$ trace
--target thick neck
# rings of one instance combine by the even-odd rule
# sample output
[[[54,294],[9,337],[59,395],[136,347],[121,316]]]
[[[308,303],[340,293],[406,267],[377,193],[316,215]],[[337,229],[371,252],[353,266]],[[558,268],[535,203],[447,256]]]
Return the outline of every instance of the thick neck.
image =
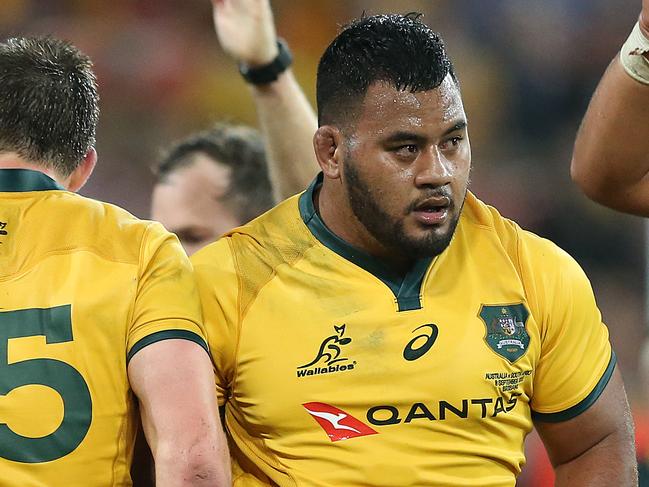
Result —
[[[320,217],[328,229],[345,242],[375,258],[383,260],[390,267],[400,273],[408,271],[415,260],[401,254],[397,254],[377,240],[358,219],[351,208],[340,181],[323,178],[322,184],[314,189],[314,205]]]
[[[316,196],[322,185],[324,175],[320,174],[303,194],[299,197],[299,211],[304,222],[316,239],[325,246],[345,259],[375,276],[388,286],[396,298],[399,311],[415,310],[421,308],[421,289],[424,279],[434,259],[430,257],[410,261],[408,265],[399,266],[385,259],[370,253],[365,249],[348,241],[327,226],[316,210]],[[336,206],[330,205],[331,209],[336,210]],[[339,225],[341,220],[335,215]]]

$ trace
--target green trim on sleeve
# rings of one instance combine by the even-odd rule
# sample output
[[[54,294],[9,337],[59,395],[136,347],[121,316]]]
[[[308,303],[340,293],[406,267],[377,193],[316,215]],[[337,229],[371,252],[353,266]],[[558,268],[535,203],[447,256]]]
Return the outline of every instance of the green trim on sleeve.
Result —
[[[532,410],[532,419],[536,421],[553,423],[565,421],[573,418],[583,413],[595,403],[607,385],[615,368],[617,361],[616,354],[612,350],[610,360],[608,365],[602,376],[589,395],[577,404],[563,411],[552,413],[539,413]]]
[[[173,329],[174,330],[165,330],[153,333],[150,335],[146,336],[135,343],[127,355],[127,365],[135,354],[147,346],[157,342],[169,339],[185,339],[196,343],[202,347],[209,355],[209,349],[204,339],[193,331]]]

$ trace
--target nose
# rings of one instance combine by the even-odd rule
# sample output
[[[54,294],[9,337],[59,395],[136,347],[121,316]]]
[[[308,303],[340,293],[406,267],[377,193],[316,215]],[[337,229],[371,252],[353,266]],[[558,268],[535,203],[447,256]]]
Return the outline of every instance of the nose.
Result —
[[[429,150],[422,153],[416,163],[415,185],[418,187],[440,187],[451,183],[453,174],[453,165],[444,155],[437,146],[433,145]]]

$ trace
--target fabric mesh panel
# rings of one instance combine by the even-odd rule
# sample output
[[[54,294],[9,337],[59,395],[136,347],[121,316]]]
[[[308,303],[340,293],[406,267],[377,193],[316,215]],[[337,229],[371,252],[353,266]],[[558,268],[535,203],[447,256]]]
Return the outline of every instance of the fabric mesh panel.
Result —
[[[292,266],[302,258],[307,250],[313,247],[317,243],[296,211],[288,220],[285,212],[275,212],[272,219],[267,217],[263,220],[263,224],[254,220],[250,225],[255,227],[254,237],[244,233],[233,233],[230,240],[239,280],[239,323],[243,320],[250,306],[256,298],[261,289],[274,277],[279,267],[283,265]],[[277,216],[284,216],[283,221],[278,221]]]

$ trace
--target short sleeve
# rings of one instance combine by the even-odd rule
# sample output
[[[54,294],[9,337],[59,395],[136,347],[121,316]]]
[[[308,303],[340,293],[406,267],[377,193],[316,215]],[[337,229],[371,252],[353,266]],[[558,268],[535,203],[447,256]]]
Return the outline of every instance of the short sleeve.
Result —
[[[606,386],[613,372],[616,360],[609,341],[608,331],[601,318],[590,283],[582,269],[572,257],[546,240],[535,237],[523,249],[529,272],[533,273],[535,301],[534,311],[540,321],[541,343],[541,353],[535,372],[533,394],[531,402],[533,420],[551,422],[565,421],[577,416],[594,404]]]
[[[206,337],[203,329],[199,298],[190,262],[175,235],[168,232],[158,223],[151,223],[145,232],[141,248],[137,292],[133,307],[132,316],[127,335],[127,360],[131,359],[138,351],[150,344],[167,339],[185,339],[195,342],[207,350]]]
[[[238,279],[231,250],[227,238],[223,238],[193,255],[191,259],[194,269],[199,292],[206,333],[216,370],[216,383],[219,405],[223,405],[229,396],[231,386],[236,370],[236,352],[238,344],[239,331],[238,306]]]

